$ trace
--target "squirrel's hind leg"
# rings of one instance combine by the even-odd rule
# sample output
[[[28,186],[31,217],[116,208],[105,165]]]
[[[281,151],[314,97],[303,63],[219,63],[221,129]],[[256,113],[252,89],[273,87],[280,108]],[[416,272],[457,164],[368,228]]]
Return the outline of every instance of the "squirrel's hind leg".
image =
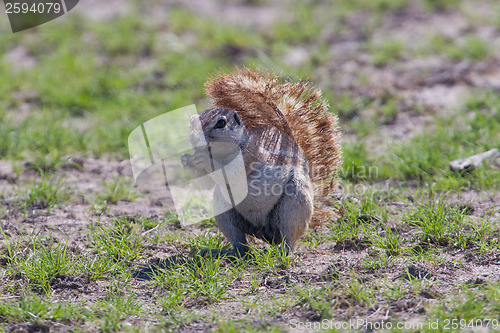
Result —
[[[313,202],[312,185],[309,179],[301,179],[293,178],[287,185],[284,193],[270,215],[270,224],[275,233],[279,233],[279,237],[274,237],[281,240],[281,245],[286,253],[293,251],[299,239],[303,236],[307,229],[313,212]]]

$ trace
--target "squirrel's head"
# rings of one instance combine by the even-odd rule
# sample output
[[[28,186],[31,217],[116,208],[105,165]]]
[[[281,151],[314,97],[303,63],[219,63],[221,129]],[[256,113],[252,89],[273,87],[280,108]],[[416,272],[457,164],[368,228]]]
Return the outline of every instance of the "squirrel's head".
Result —
[[[232,155],[240,151],[242,145],[246,142],[247,134],[246,130],[240,116],[233,110],[221,108],[215,108],[211,109],[207,109],[198,116],[194,116],[191,120],[191,126],[190,143],[193,148],[202,146],[206,144],[210,146],[212,155],[216,158],[222,159],[227,156]]]

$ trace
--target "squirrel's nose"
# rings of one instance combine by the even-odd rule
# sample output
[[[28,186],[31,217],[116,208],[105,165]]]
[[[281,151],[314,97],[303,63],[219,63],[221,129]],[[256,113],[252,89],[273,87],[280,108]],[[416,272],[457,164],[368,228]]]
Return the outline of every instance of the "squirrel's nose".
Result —
[[[199,115],[194,115],[190,117],[190,123],[191,129],[189,137],[189,141],[192,149],[196,149],[205,147],[207,144],[203,132]]]
[[[189,138],[190,144],[192,149],[196,149],[201,148],[206,146],[206,143],[205,138],[202,132],[196,131],[192,131]]]

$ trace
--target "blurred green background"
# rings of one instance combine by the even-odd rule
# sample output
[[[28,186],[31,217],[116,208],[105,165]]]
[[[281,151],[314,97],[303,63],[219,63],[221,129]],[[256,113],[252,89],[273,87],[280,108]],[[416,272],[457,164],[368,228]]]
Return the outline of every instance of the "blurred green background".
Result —
[[[201,109],[210,106],[202,86],[210,75],[232,70],[236,66],[248,66],[283,74],[285,78],[310,80],[321,88],[331,104],[331,110],[339,115],[345,136],[345,164],[341,176],[354,181],[381,181],[389,178],[416,182],[431,181],[446,189],[464,186],[488,187],[498,185],[496,171],[463,177],[448,173],[447,164],[450,160],[500,146],[499,98],[495,92],[500,86],[498,69],[500,14],[500,5],[497,1],[449,0],[338,0],[280,1],[258,0],[220,1],[99,1],[87,0],[63,17],[33,29],[13,34],[4,13],[0,17],[0,159],[31,162],[45,169],[55,169],[71,155],[118,159],[128,159],[127,138],[132,130],[145,121],[170,110],[195,103]],[[378,167],[375,175],[363,171],[370,166]]]

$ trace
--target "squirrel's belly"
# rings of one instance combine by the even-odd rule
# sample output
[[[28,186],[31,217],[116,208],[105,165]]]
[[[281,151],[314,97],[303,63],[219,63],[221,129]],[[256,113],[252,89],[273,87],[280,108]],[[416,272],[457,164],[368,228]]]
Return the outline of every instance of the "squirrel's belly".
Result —
[[[275,208],[284,193],[284,189],[287,183],[288,177],[284,179],[275,179],[271,180],[269,179],[249,180],[248,185],[248,194],[244,200],[234,208],[251,223],[257,226],[268,224],[268,216],[272,209]]]
[[[249,192],[246,198],[239,204],[235,207],[238,212],[249,222],[256,226],[266,225],[268,221],[268,215],[271,211],[276,205],[280,198],[280,196],[254,196]]]

